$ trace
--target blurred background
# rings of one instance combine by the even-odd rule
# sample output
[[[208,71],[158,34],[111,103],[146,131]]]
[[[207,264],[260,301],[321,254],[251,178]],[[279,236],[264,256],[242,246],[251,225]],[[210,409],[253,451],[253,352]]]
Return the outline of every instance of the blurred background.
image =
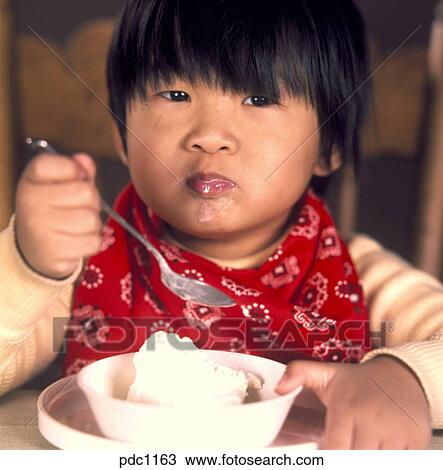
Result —
[[[434,148],[435,132],[431,135],[435,104],[435,96],[430,85],[428,53],[436,0],[357,0],[369,29],[375,95],[373,111],[364,134],[364,164],[356,187],[348,173],[341,174],[328,189],[327,198],[344,234],[354,231],[366,233],[416,265],[442,279],[442,211],[443,161]],[[126,169],[116,158],[110,129],[111,119],[103,104],[61,63],[60,56],[103,101],[107,99],[104,75],[106,54],[114,21],[124,0],[69,0],[0,0],[0,229],[6,226],[13,208],[13,192],[19,175],[27,161],[22,143],[25,136],[35,136],[47,139],[64,152],[86,151],[94,155],[99,166],[98,183],[105,199],[111,201],[128,179]]]

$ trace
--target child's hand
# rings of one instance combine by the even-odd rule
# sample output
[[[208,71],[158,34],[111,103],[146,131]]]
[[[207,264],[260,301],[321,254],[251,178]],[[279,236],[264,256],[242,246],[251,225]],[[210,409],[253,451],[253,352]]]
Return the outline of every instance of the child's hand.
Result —
[[[69,276],[78,266],[81,258],[92,255],[100,250],[102,238],[101,232],[102,224],[100,217],[100,197],[94,183],[96,168],[92,158],[83,154],[78,154],[71,158],[64,156],[48,154],[41,154],[32,160],[25,170],[19,182],[16,197],[16,220],[17,242],[20,250],[27,263],[36,271],[47,277],[58,279]]]
[[[425,395],[418,380],[412,372],[399,361],[389,356],[379,356],[365,363],[353,364],[322,363],[310,361],[294,361],[290,363],[284,376],[277,388],[277,392],[286,393],[301,384],[315,392],[327,409],[324,438],[320,446],[325,449],[427,449],[430,442],[432,432],[429,408]]]

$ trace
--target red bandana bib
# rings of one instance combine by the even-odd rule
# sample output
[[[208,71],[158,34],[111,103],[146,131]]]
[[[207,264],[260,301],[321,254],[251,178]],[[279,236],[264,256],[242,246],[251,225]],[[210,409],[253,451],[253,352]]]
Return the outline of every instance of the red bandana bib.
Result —
[[[118,197],[115,209],[144,235],[163,255],[173,270],[184,276],[201,280],[219,289],[236,301],[233,307],[214,308],[183,300],[167,289],[161,282],[158,264],[151,254],[135,239],[111,219],[105,227],[101,252],[91,258],[75,288],[72,317],[67,330],[64,375],[76,373],[85,365],[101,358],[138,350],[153,332],[161,330],[175,332],[181,336],[188,336],[201,348],[237,351],[271,358],[285,363],[298,358],[343,362],[358,362],[370,348],[368,321],[362,290],[356,272],[345,245],[338,235],[332,219],[323,201],[309,189],[303,197],[298,213],[293,216],[289,234],[265,263],[258,268],[238,269],[223,267],[203,257],[180,248],[164,239],[165,223],[143,203],[130,184]]]

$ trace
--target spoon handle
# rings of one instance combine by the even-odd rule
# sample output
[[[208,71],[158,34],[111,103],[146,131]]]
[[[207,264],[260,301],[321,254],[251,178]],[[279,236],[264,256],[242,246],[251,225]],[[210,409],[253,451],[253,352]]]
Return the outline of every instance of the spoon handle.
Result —
[[[154,255],[157,260],[161,265],[165,262],[158,254],[156,250],[149,241],[144,238],[141,233],[137,230],[122,217],[109,206],[105,201],[101,200],[101,206],[104,212],[106,213],[135,238]]]

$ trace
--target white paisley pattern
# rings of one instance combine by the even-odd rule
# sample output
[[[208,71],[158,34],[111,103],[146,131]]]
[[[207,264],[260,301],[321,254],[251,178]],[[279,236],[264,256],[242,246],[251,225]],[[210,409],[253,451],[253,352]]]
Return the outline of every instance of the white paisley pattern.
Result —
[[[330,226],[323,229],[321,233],[320,240],[320,244],[318,254],[319,259],[323,260],[335,256],[342,256],[342,251],[341,246],[338,234],[334,226]]]
[[[237,296],[250,296],[257,297],[263,294],[259,291],[251,288],[248,288],[242,285],[236,283],[231,279],[222,276],[222,279],[221,284],[225,287],[232,291]]]
[[[133,274],[129,273],[127,275],[123,277],[120,281],[121,293],[121,300],[126,303],[129,307],[132,307],[132,275]]]
[[[264,285],[269,286],[276,289],[292,282],[300,272],[297,258],[295,256],[291,256],[286,258],[279,264],[272,269],[272,270],[261,277],[261,281]]]
[[[101,247],[100,252],[102,252],[106,250],[115,243],[116,239],[115,237],[115,233],[113,228],[109,226],[104,226],[103,231],[103,238]]]
[[[189,263],[189,261],[183,257],[183,255],[182,250],[178,247],[174,245],[170,244],[163,240],[161,240],[160,243],[160,249],[164,256],[169,260],[175,262],[183,263],[184,264]]]
[[[254,303],[246,305],[241,305],[241,309],[244,316],[253,320],[259,323],[267,323],[271,318],[270,314],[270,310],[263,304],[259,304],[254,302]]]
[[[327,290],[328,284],[328,279],[324,275],[319,272],[317,272],[307,281],[306,285],[303,289],[302,294],[302,301],[304,306],[314,310],[319,311],[325,303],[328,298],[328,294]]]
[[[88,265],[86,268],[82,278],[81,285],[85,286],[88,289],[94,289],[99,287],[103,282],[104,276],[102,272],[98,267],[93,264]]]
[[[200,272],[195,269],[185,269],[181,276],[192,279],[195,279],[204,282],[204,277],[201,272]]]
[[[353,344],[351,341],[342,341],[336,338],[331,338],[328,340],[313,347],[312,356],[326,362],[340,362],[345,363],[359,361],[364,353],[361,346]]]
[[[223,311],[217,307],[211,307],[195,303],[190,301],[186,301],[186,304],[183,310],[183,314],[188,320],[191,325],[199,327],[204,327],[208,328],[214,321],[221,319],[224,315]]]
[[[312,239],[318,234],[320,219],[320,217],[316,210],[310,205],[305,205],[298,218],[296,223],[289,234],[296,237],[303,237],[308,239]]]
[[[305,328],[309,331],[316,331],[325,332],[329,331],[330,327],[336,325],[336,320],[321,316],[318,312],[312,311],[310,309],[302,307],[296,305],[293,308],[293,316],[296,321]]]

